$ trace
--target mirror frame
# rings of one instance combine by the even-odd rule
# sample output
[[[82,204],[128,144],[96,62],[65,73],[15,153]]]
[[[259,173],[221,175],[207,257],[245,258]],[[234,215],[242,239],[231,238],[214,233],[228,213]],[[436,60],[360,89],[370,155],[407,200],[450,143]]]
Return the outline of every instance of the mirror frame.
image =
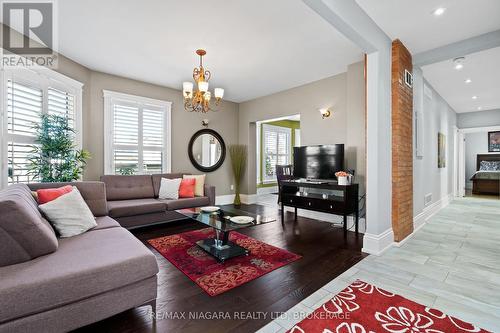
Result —
[[[224,161],[226,156],[226,146],[224,141],[221,135],[217,132],[211,129],[206,128],[198,131],[192,136],[189,142],[188,149],[188,155],[190,160],[194,167],[200,171],[205,172],[212,172],[220,168]],[[214,136],[219,142],[221,146],[221,155],[217,163],[209,167],[205,167],[199,164],[194,157],[192,149],[193,149],[194,142],[197,138],[204,134],[208,134]]]

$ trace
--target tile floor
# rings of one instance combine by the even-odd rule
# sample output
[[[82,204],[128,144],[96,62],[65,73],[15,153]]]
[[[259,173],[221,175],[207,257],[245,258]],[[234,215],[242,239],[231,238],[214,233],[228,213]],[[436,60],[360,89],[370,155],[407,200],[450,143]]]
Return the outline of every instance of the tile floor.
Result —
[[[493,332],[500,332],[500,200],[468,198],[455,200],[435,215],[401,247],[392,247],[379,256],[369,256],[288,311],[283,317],[275,320],[257,332],[268,333],[284,332],[347,286],[355,280],[360,279],[424,305],[429,306]]]

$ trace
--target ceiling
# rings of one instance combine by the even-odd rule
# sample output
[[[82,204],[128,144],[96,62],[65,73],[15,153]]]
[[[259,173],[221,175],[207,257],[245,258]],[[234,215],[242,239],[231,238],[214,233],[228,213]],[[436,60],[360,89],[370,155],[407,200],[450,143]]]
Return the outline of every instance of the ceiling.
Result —
[[[413,54],[425,51],[482,34],[500,29],[500,0],[355,0],[367,13],[392,39],[400,39]],[[445,7],[446,11],[442,16],[436,17],[431,12],[440,7]]]
[[[152,0],[148,1],[130,0],[59,0],[59,49],[62,54],[92,69],[174,88],[181,89],[183,81],[192,80],[191,73],[199,61],[195,50],[202,47],[208,51],[204,59],[205,67],[212,71],[211,88],[219,86],[225,88],[225,99],[240,102],[298,86],[346,71],[347,65],[362,60],[362,52],[300,0],[233,0],[229,1],[221,0]]]
[[[424,76],[436,90],[448,103],[458,113],[495,109],[500,109],[500,87],[498,80],[500,77],[500,67],[498,64],[500,57],[500,47],[487,50],[465,56],[464,67],[460,71],[455,69],[452,60],[448,60],[423,67]],[[465,83],[465,79],[471,79],[471,83]],[[472,99],[472,96],[477,96],[476,100]],[[477,109],[481,106],[481,110]]]

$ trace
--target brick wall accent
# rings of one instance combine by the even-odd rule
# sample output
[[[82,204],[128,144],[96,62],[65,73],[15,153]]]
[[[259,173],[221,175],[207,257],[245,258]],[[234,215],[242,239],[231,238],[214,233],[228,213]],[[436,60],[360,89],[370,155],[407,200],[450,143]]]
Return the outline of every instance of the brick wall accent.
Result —
[[[395,40],[392,44],[392,224],[395,241],[399,242],[413,232],[413,140],[412,136],[413,122],[413,89],[405,84],[404,77],[405,73],[405,69],[412,73],[412,56],[400,40]]]

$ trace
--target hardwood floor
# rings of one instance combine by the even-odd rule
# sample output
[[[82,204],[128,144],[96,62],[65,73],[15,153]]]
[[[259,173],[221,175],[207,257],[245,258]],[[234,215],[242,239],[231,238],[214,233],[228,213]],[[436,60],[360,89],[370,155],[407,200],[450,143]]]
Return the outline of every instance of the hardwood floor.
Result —
[[[362,242],[362,235],[357,236],[351,231],[345,239],[341,228],[334,227],[329,223],[299,217],[295,223],[293,213],[286,213],[284,229],[279,221],[240,230],[240,232],[267,243],[303,256],[300,260],[271,272],[259,278],[218,296],[210,297],[200,288],[156,251],[148,245],[155,255],[159,264],[157,310],[160,316],[175,315],[185,315],[186,319],[157,319],[155,326],[149,315],[150,308],[146,307],[130,310],[98,323],[82,328],[79,332],[101,331],[112,332],[254,332],[272,320],[271,313],[286,311],[361,260],[366,254],[361,254]],[[188,221],[181,221],[160,226],[144,228],[133,231],[137,238],[144,242],[149,239],[204,228],[204,225]],[[279,216],[278,210],[258,205],[244,205],[239,209]],[[225,312],[232,319],[189,319],[189,315],[199,315]],[[255,312],[254,319],[241,319],[241,313],[246,313]],[[257,313],[267,312],[265,316]]]

